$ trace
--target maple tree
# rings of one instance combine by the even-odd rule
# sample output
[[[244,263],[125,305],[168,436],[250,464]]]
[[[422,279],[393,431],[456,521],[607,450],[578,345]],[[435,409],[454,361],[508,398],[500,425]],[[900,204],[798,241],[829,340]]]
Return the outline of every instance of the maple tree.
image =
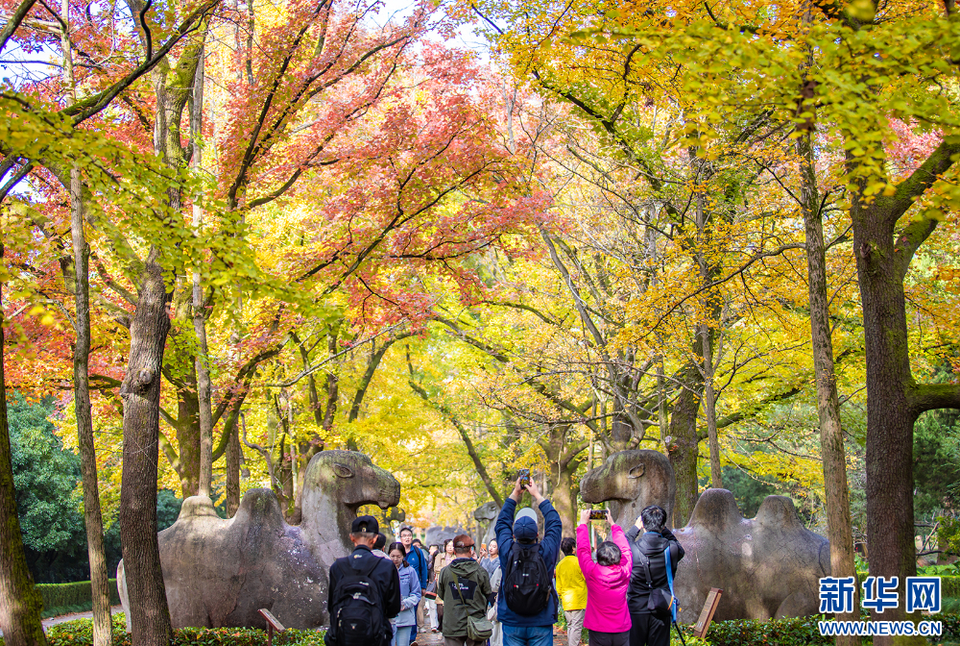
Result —
[[[265,483],[275,491],[289,522],[297,522],[305,466],[319,450],[343,447],[367,452],[401,479],[408,519],[451,523],[488,498],[498,503],[516,465],[532,466],[569,527],[574,526],[577,476],[613,451],[640,446],[663,448],[675,466],[679,487],[675,524],[682,525],[696,501],[700,479],[720,487],[730,467],[792,487],[808,513],[824,495],[832,543],[847,546],[843,439],[867,387],[867,494],[872,574],[910,573],[909,513],[879,539],[876,523],[907,492],[906,456],[907,428],[922,408],[956,403],[954,385],[918,386],[913,376],[956,370],[954,106],[921,80],[956,75],[930,42],[954,37],[954,13],[902,2],[882,7],[782,3],[769,10],[746,4],[652,3],[642,13],[600,2],[579,5],[482,2],[459,7],[488,26],[497,57],[516,78],[498,78],[473,56],[424,39],[453,25],[424,4],[405,19],[376,26],[376,3],[339,1],[156,6],[136,0],[110,10],[68,3],[62,13],[27,0],[9,5],[1,43],[76,60],[46,75],[32,71],[0,96],[2,148],[7,385],[31,392],[77,389],[67,420],[106,432],[123,415],[124,451],[159,446],[122,457],[107,432],[99,434],[93,456],[106,476],[99,486],[108,517],[118,508],[117,476],[123,468],[119,505],[132,592],[154,617],[134,617],[136,643],[161,643],[166,635],[152,521],[157,481],[187,495],[224,493],[227,510],[236,510],[243,488]],[[89,274],[89,349],[84,343],[84,278]],[[888,36],[915,15],[903,44]],[[882,421],[877,402],[901,412]],[[81,393],[86,372],[92,389],[89,406]]]

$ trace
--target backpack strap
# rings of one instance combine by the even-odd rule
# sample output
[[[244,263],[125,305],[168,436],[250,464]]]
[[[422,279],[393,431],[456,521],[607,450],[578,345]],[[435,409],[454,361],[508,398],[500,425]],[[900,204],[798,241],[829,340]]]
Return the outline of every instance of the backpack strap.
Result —
[[[645,577],[645,581],[647,588],[651,590],[653,589],[652,582],[652,577],[649,565],[649,560],[647,556],[643,553],[642,549],[638,545],[637,550],[640,557],[641,564],[644,569]]]
[[[666,568],[668,584],[671,596],[671,604],[670,609],[673,622],[676,623],[677,619],[677,604],[674,592],[673,579],[670,554],[670,546],[669,543],[667,547],[664,551],[664,556]]]

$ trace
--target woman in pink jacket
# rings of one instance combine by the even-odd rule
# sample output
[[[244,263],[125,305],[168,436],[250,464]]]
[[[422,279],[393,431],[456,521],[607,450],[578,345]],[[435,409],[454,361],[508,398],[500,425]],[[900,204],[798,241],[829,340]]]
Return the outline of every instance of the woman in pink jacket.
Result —
[[[592,560],[588,525],[590,510],[583,510],[580,517],[580,524],[577,529],[577,557],[586,582],[587,590],[587,602],[583,626],[589,630],[589,646],[628,646],[631,620],[627,605],[626,594],[632,571],[632,556],[624,531],[614,523],[611,514],[607,510],[607,521],[611,526],[611,540],[602,542],[597,549],[597,563]]]

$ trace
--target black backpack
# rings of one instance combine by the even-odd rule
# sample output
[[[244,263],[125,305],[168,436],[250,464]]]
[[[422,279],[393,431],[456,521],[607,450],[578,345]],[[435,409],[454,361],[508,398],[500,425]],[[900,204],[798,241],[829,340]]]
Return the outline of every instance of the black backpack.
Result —
[[[336,641],[339,646],[379,646],[386,635],[380,593],[375,583],[370,576],[380,560],[375,557],[370,559],[371,564],[365,573],[353,564],[355,559],[347,557],[349,566],[345,575],[338,582],[334,597],[337,601],[337,613],[331,624],[336,625]]]
[[[527,616],[535,616],[547,608],[552,590],[552,578],[540,554],[539,544],[524,545],[514,542],[507,574],[502,583],[501,588],[505,595],[507,607],[518,615]]]

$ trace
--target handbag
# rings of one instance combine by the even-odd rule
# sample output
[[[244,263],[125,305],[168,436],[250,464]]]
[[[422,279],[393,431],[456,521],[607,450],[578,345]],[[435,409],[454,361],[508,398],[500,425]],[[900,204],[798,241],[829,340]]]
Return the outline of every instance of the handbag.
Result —
[[[436,580],[434,580],[429,582],[424,590],[423,597],[433,600],[437,599],[436,585],[437,587]]]
[[[472,615],[468,614],[466,618],[467,622],[467,638],[473,641],[484,642],[492,636],[494,626],[492,622],[485,616],[476,617]],[[456,581],[458,593],[465,608],[466,604],[461,591],[459,579],[455,574],[454,576]]]

